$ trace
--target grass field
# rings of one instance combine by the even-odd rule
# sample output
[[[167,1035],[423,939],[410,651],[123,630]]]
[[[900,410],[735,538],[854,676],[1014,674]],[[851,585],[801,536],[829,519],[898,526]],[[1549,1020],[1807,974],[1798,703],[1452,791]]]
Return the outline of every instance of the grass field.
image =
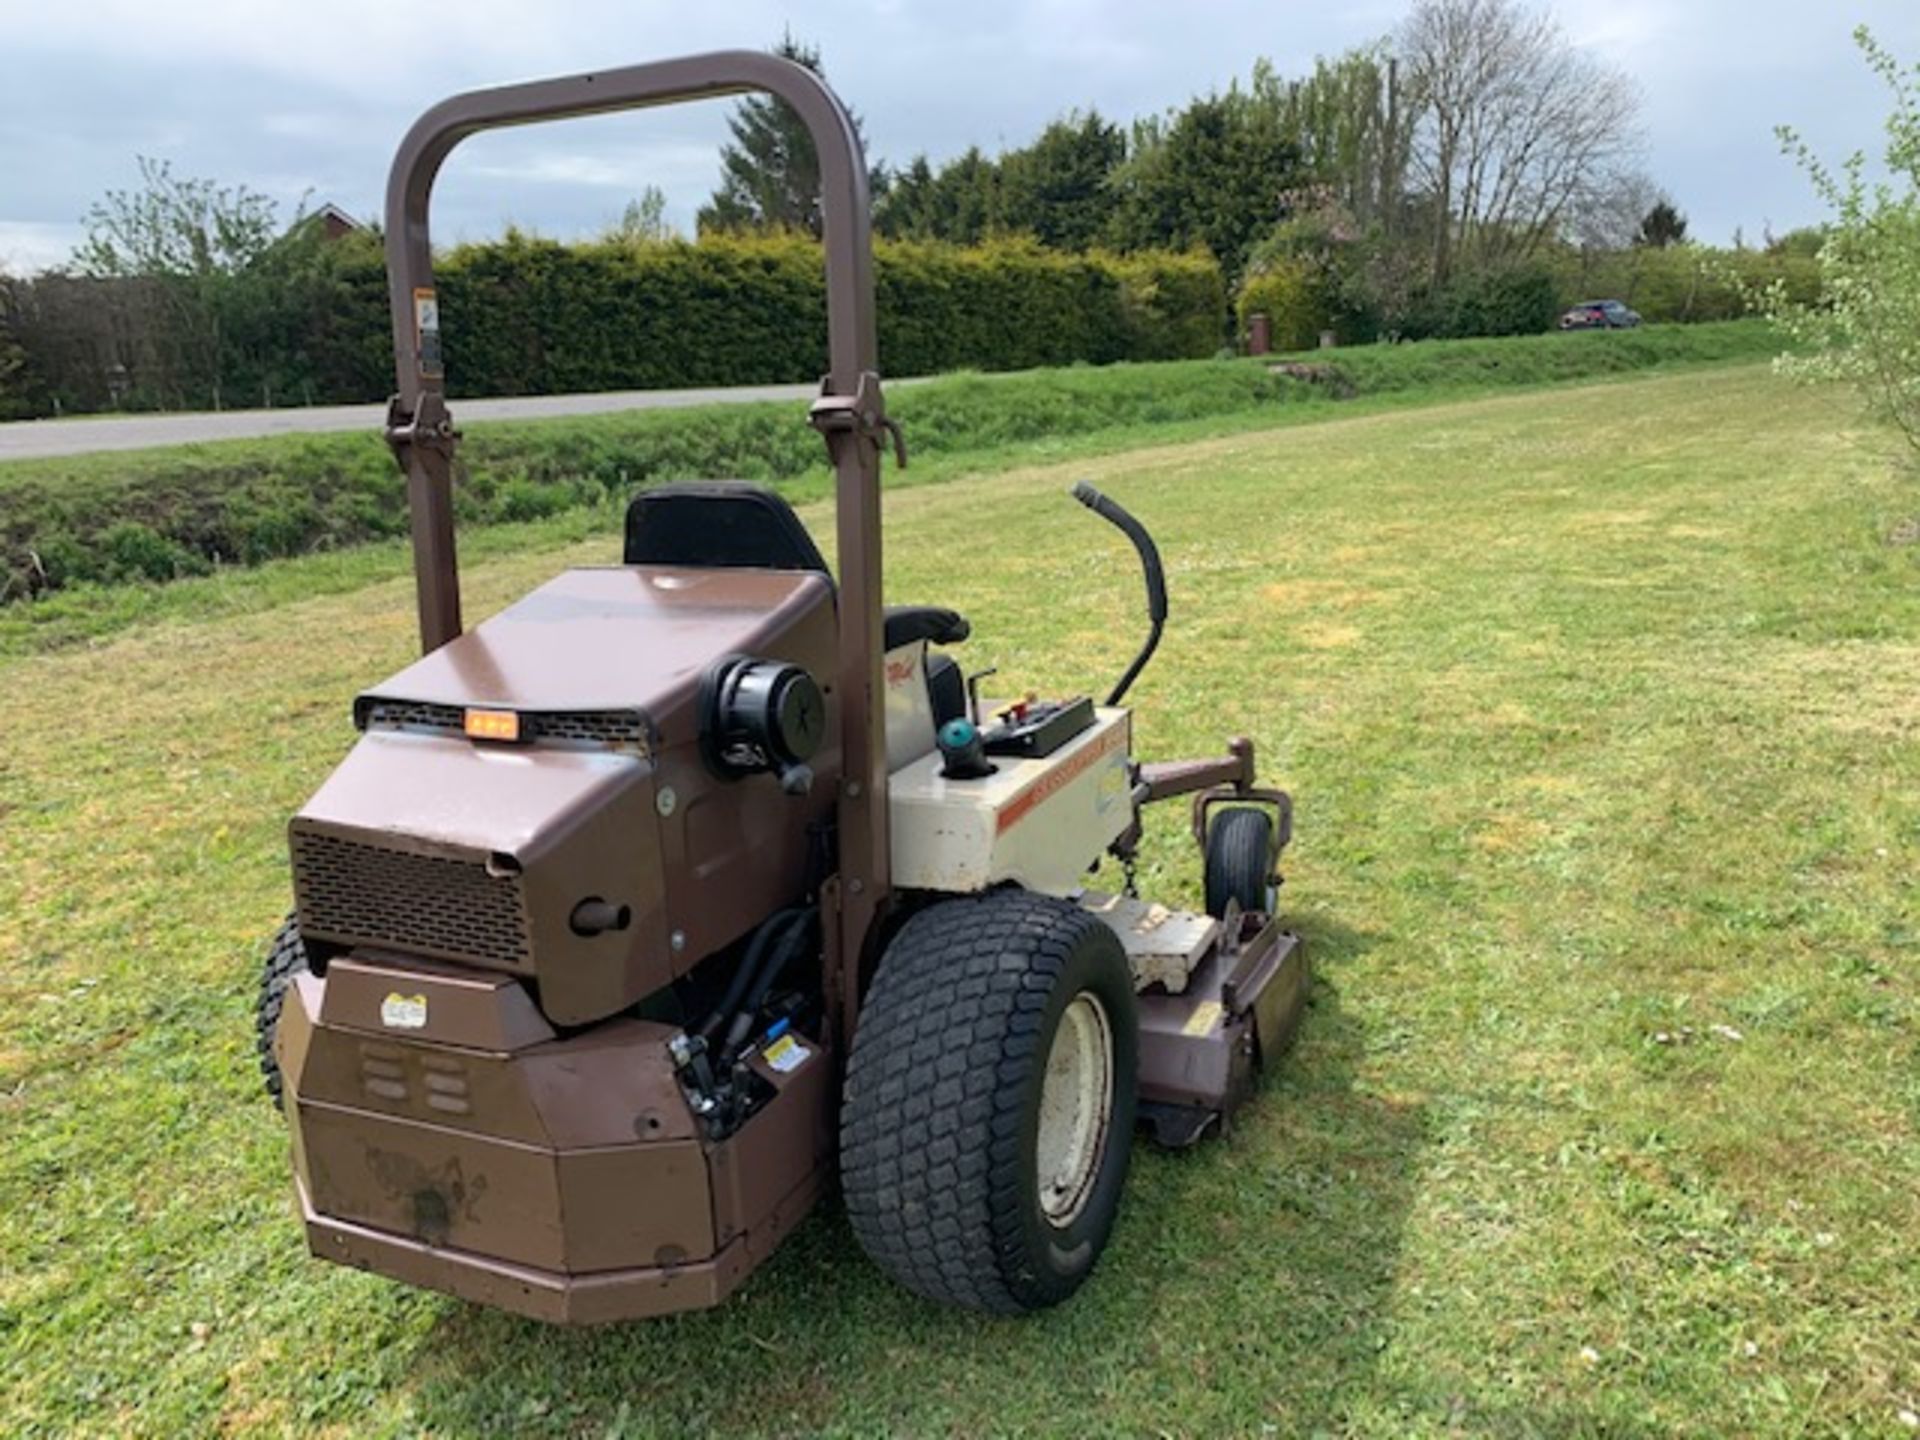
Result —
[[[1502,390],[1767,358],[1781,343],[1765,320],[1358,347],[1313,355],[1312,380],[1258,358],[1080,366],[993,375],[962,373],[894,387],[887,403],[909,437],[915,463],[887,480],[899,487],[1001,469],[1048,454],[1062,458],[1166,442],[1177,432],[1215,434],[1311,420],[1336,400],[1376,409]],[[209,576],[222,583],[253,565],[407,535],[403,478],[372,427],[360,432],[296,435],[0,463],[0,650],[16,648],[15,639],[102,634],[143,591],[125,583]],[[733,476],[775,485],[794,500],[820,497],[831,483],[824,449],[797,402],[765,402],[473,424],[461,446],[454,500],[463,527],[520,522],[624,505],[636,489],[659,481]]]
[[[1244,729],[1300,807],[1285,903],[1316,954],[1320,981],[1300,1046],[1227,1140],[1186,1156],[1140,1153],[1113,1246],[1087,1290],[1064,1310],[1014,1324],[933,1310],[880,1280],[830,1204],[723,1310],[601,1332],[555,1332],[306,1260],[290,1211],[283,1125],[258,1094],[248,1031],[257,947],[286,905],[283,823],[350,743],[348,697],[409,657],[410,590],[393,575],[306,599],[262,589],[251,608],[136,627],[107,643],[0,666],[0,1433],[282,1431],[367,1434],[1875,1435],[1908,1433],[1920,1408],[1920,999],[1920,547],[1889,542],[1920,499],[1840,399],[1744,368],[1346,418],[905,491],[889,497],[891,597],[955,604],[975,622],[965,659],[1050,692],[1106,682],[1136,643],[1142,602],[1131,556],[1062,492],[1084,472],[1150,523],[1170,564],[1170,638],[1134,694],[1145,754],[1201,753]],[[566,562],[606,559],[615,542],[599,534],[514,555],[495,547],[467,576],[470,607],[484,613]],[[1143,885],[1193,903],[1197,874],[1171,814],[1156,817]]]

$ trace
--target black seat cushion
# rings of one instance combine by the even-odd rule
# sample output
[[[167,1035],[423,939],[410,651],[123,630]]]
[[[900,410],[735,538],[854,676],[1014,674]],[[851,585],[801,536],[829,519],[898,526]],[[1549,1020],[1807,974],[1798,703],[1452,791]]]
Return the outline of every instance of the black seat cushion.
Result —
[[[927,681],[936,731],[952,719],[964,717],[967,711],[964,677],[958,663],[951,655],[941,653],[928,656]]]
[[[921,640],[941,645],[955,644],[965,640],[970,635],[970,626],[967,620],[957,612],[948,608],[932,606],[891,606],[885,610],[883,638],[884,649],[890,650]]]
[[[671,483],[642,492],[630,503],[625,526],[624,563],[704,568],[756,568],[829,572],[816,544],[786,500],[764,487],[740,481]]]

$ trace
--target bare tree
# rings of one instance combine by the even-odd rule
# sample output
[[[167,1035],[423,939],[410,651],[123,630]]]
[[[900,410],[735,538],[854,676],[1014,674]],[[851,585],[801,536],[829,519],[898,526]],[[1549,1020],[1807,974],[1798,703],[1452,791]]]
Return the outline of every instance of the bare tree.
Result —
[[[1551,13],[1525,8],[1514,0],[1419,0],[1397,37],[1416,118],[1412,173],[1435,202],[1434,279],[1443,281],[1458,260],[1494,263],[1531,254],[1595,204],[1604,209],[1638,150],[1638,96],[1629,78],[1571,45]]]

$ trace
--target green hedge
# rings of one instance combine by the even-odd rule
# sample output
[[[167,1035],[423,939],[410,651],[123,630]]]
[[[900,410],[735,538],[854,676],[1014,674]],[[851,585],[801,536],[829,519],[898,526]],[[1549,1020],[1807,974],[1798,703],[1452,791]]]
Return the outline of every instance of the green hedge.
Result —
[[[366,432],[278,438],[0,465],[0,599],[15,601],[75,584],[159,580],[406,533],[403,481],[380,439]],[[1699,364],[1761,358],[1779,347],[1765,323],[1751,322],[1494,340],[1363,346],[1316,354],[1328,371],[1294,375],[1252,359],[1066,368],[1008,376],[966,374],[889,390],[889,403],[917,458],[936,459],[1132,426],[1255,413],[1266,407],[1326,401],[1330,396],[1534,384],[1675,364]],[[762,403],[473,425],[463,446],[455,506],[463,524],[527,519],[622,499],[648,484],[672,479],[732,476],[780,484],[791,492],[819,492],[826,485],[825,448],[794,403]]]
[[[450,391],[457,397],[796,382],[814,379],[827,368],[823,258],[818,244],[801,235],[732,236],[639,245],[613,241],[568,245],[511,233],[502,241],[453,248],[437,263]],[[891,376],[1211,356],[1225,339],[1225,289],[1219,266],[1204,253],[1066,254],[1019,239],[972,247],[881,241],[875,251],[880,367]],[[81,411],[108,407],[106,376],[117,364],[126,406],[212,405],[212,377],[178,374],[179,356],[157,331],[172,312],[132,284],[51,277],[0,289],[0,406]],[[300,396],[313,403],[379,400],[393,385],[385,277],[377,237],[361,234],[303,253],[270,288],[247,292],[268,309],[222,352],[217,393],[257,404],[262,396]]]
[[[825,298],[820,248],[799,236],[717,238],[634,247],[613,243],[568,246],[516,236],[499,243],[453,250],[438,267],[450,389],[457,395],[565,393],[616,389],[769,383],[809,379],[825,370]],[[875,262],[880,355],[886,374],[921,375],[966,368],[1001,370],[1066,364],[1203,357],[1217,350],[1224,332],[1225,294],[1218,265],[1205,255],[1075,255],[1045,250],[1030,242],[1002,241],[971,249],[912,242],[879,243]]]

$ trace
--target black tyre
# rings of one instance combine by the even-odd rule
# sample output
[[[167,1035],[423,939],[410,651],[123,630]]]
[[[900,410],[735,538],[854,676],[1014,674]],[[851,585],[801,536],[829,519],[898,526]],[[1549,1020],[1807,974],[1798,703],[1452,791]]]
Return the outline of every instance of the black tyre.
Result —
[[[1216,919],[1224,917],[1229,901],[1236,901],[1242,912],[1271,913],[1275,902],[1273,878],[1276,863],[1272,819],[1264,810],[1244,807],[1217,809],[1208,832],[1204,866],[1206,909]]]
[[[273,1049],[275,1032],[287,990],[296,975],[311,970],[309,958],[294,917],[290,915],[276,933],[266,953],[256,1003],[255,1036],[258,1061],[267,1095],[278,1104],[282,1098],[283,1080]]]
[[[1130,968],[1118,939],[1105,925],[1068,901],[1008,889],[939,902],[913,917],[889,943],[864,1004],[848,1067],[840,1137],[843,1185],[853,1229],[870,1259],[907,1287],[930,1298],[991,1313],[1020,1313],[1056,1304],[1073,1294],[1091,1271],[1109,1236],[1127,1173],[1135,1111],[1137,1024]]]

